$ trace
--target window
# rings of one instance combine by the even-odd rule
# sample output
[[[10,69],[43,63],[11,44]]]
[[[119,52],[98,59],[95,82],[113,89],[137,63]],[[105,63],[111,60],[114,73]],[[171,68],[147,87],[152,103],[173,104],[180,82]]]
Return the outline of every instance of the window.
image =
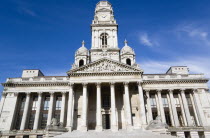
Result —
[[[28,127],[29,129],[33,129],[34,121],[35,117],[35,113],[31,113],[30,117],[29,118]]]
[[[156,108],[156,101],[154,97],[151,97],[150,99],[150,103],[152,108]]]
[[[61,104],[62,96],[61,98],[60,96],[56,98],[56,110],[61,110]]]
[[[48,114],[47,113],[43,113],[42,116],[41,125],[41,129],[45,129],[46,127]]]
[[[48,110],[49,109],[49,105],[50,97],[45,97],[44,106],[44,110]]]
[[[84,60],[81,59],[79,62],[79,67],[83,66],[84,64]]]
[[[163,107],[168,107],[168,101],[166,97],[163,97],[162,99]]]
[[[131,61],[128,57],[128,59],[126,59],[126,64],[131,65]]]
[[[37,105],[38,97],[34,97],[32,106],[32,110],[36,110],[37,109]]]
[[[24,97],[22,97],[20,110],[24,111],[22,110],[24,110],[25,102],[26,98]]]
[[[176,107],[180,107],[180,105],[179,98],[177,97],[175,97],[175,103]]]
[[[102,33],[100,38],[101,38],[102,43],[102,47],[106,47],[107,45],[108,34],[106,33]]]
[[[110,108],[110,101],[111,103],[110,99],[110,95],[103,95],[103,108]]]

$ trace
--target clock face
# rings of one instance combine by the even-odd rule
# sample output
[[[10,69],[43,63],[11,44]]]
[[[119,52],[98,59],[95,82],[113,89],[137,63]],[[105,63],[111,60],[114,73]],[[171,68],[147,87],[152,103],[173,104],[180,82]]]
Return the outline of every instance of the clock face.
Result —
[[[100,20],[104,21],[108,20],[108,15],[106,14],[102,14],[98,17],[100,17]]]

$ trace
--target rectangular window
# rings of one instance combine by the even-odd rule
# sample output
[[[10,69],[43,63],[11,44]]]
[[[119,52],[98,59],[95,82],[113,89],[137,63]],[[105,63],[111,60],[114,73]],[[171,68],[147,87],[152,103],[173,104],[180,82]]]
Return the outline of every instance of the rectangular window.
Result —
[[[45,129],[46,127],[48,115],[47,113],[43,113],[42,116],[41,125],[41,129]]]
[[[36,110],[37,109],[37,105],[38,97],[34,97],[32,106],[32,110]]]
[[[28,127],[29,129],[33,129],[34,122],[35,116],[34,112],[33,114],[32,112],[29,118]]]
[[[156,100],[154,97],[151,97],[150,100],[151,108],[156,108],[157,107]]]
[[[168,107],[168,101],[166,97],[163,97],[162,99],[163,107]]]
[[[61,98],[60,96],[56,98],[56,110],[61,110],[61,104],[62,96]]]
[[[103,108],[110,108],[110,103],[111,103],[110,99],[110,95],[103,95]]]
[[[49,110],[49,105],[50,97],[45,97],[44,106],[44,110]]]
[[[175,99],[175,103],[176,107],[180,107],[180,102],[178,97],[175,97],[177,98],[173,98]]]
[[[25,102],[26,98],[24,96],[21,101],[20,111],[21,109],[23,111],[24,110]]]

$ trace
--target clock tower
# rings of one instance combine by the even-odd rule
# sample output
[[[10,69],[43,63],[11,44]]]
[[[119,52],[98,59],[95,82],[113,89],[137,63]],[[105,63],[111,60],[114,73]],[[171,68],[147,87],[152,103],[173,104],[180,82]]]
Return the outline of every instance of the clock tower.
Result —
[[[91,62],[100,59],[104,57],[113,59],[114,60],[119,61],[120,59],[120,50],[118,47],[118,39],[117,35],[118,31],[118,26],[115,19],[114,20],[114,15],[112,5],[107,1],[100,1],[96,6],[95,12],[94,19],[92,22],[91,28],[92,34],[92,44],[90,52],[90,58]]]

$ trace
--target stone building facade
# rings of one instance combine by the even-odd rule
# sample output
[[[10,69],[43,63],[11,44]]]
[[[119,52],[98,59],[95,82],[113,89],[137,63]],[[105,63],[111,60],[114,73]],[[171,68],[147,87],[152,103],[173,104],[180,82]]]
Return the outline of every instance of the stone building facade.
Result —
[[[135,60],[135,52],[128,44],[126,40],[122,50],[118,46],[118,25],[115,19],[112,7],[110,3],[106,1],[100,1],[96,6],[94,19],[91,26],[92,36],[92,43],[90,51],[86,47],[83,41],[81,47],[75,52],[75,61],[71,69],[67,72],[67,76],[46,76],[39,70],[23,70],[22,78],[9,78],[3,83],[4,89],[1,100],[0,107],[0,135],[3,137],[41,137],[46,133],[45,128],[51,124],[51,120],[55,118],[70,132],[76,130],[86,131],[91,130],[102,131],[108,129],[115,131],[122,129],[132,130],[135,129],[145,129],[151,121],[160,116],[163,123],[165,123],[169,126],[167,131],[174,135],[182,137],[210,137],[210,95],[208,91],[207,78],[202,74],[190,74],[187,66],[176,66],[172,67],[164,74],[145,74]]]

